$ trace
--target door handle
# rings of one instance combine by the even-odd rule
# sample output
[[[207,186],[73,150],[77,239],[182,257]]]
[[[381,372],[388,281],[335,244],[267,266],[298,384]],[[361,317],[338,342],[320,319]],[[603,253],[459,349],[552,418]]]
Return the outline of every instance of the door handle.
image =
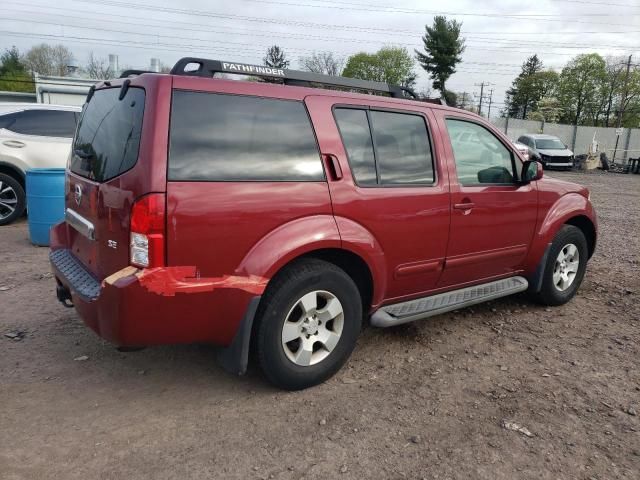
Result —
[[[332,154],[324,154],[325,162],[329,175],[333,181],[338,180],[343,178],[342,168],[341,170],[340,164],[336,156]]]
[[[463,203],[458,203],[453,205],[454,210],[455,209],[462,210],[469,210],[475,207],[475,204],[471,202],[467,202]]]
[[[15,140],[7,140],[2,142],[5,146],[13,148],[21,148],[25,146],[25,143]]]

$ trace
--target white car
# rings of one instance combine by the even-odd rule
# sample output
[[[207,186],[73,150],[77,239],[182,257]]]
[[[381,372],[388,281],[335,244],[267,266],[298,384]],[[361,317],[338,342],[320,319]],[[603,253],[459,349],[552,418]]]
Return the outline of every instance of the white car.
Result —
[[[9,103],[0,105],[0,225],[9,224],[21,216],[26,207],[25,182],[26,170],[33,168],[65,168],[77,122],[81,111],[81,107],[43,104],[28,104]]]

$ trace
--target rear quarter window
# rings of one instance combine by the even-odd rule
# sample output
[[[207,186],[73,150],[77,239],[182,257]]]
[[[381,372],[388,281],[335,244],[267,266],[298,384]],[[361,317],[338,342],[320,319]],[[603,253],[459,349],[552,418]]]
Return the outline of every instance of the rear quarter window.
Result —
[[[74,141],[70,167],[72,172],[99,182],[104,182],[121,174],[133,167],[137,161],[144,113],[145,93],[142,88],[130,87],[123,99],[119,100],[120,88],[113,88],[96,90],[89,103],[85,105]]]
[[[305,108],[301,102],[257,97],[174,90],[172,104],[168,179],[176,181],[324,181],[324,173],[311,123]]]
[[[19,134],[38,136],[65,138],[73,138],[76,126],[76,120],[75,113],[71,111],[40,109],[30,109],[10,115],[4,120],[8,123],[4,128]],[[0,119],[0,126],[2,122]]]

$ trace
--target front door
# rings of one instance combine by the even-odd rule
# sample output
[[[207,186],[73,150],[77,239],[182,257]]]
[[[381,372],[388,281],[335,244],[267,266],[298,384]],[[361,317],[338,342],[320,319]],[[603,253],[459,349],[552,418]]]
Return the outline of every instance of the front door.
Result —
[[[385,302],[434,289],[443,267],[448,235],[450,214],[449,189],[447,174],[438,161],[441,155],[439,137],[434,140],[435,120],[427,107],[398,105],[381,100],[361,101],[351,99],[310,96],[305,100],[317,132],[321,151],[324,156],[333,156],[339,164],[343,176],[339,179],[328,179],[335,218],[342,238],[368,235],[378,244],[384,259],[386,274]]]
[[[439,118],[440,125],[448,134],[449,141],[446,146],[451,183],[451,227],[444,271],[439,283],[439,287],[459,286],[493,278],[515,274],[521,267],[533,237],[537,216],[537,190],[535,184],[518,184],[521,163],[509,144],[473,117],[447,115],[444,111]]]

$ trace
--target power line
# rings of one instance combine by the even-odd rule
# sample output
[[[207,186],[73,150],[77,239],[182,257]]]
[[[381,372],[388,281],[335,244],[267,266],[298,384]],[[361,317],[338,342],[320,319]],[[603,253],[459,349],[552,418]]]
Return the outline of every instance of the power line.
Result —
[[[191,16],[206,16],[216,18],[221,18],[234,19],[260,23],[270,23],[286,25],[292,25],[312,28],[335,29],[341,29],[355,31],[377,31],[381,32],[388,31],[403,31],[396,29],[387,29],[368,27],[360,27],[352,25],[321,24],[319,23],[256,17],[242,15],[226,14],[222,14],[206,10],[197,10],[163,7],[146,4],[135,4],[114,0],[75,0],[79,2],[109,6],[147,10]],[[538,18],[529,18],[515,15],[507,16],[503,14],[484,14],[480,13],[470,14],[458,14],[454,12],[432,12],[434,13],[448,15],[462,15],[497,18],[521,19],[531,21],[540,21],[584,24],[626,26],[636,26],[632,24],[609,23],[601,22],[591,22],[574,20],[567,22],[566,17],[560,19]],[[259,0],[264,2],[275,0]]]
[[[29,23],[35,23],[90,30],[95,30],[118,33],[128,33],[133,35],[150,36],[158,38],[170,38],[193,41],[200,41],[207,42],[211,39],[204,39],[189,37],[184,37],[169,35],[159,35],[155,33],[125,30],[120,30],[90,26],[75,25],[56,21],[37,20],[12,17],[3,17],[0,12],[0,19]],[[532,43],[536,45],[548,47],[557,47],[569,49],[577,49],[590,48],[590,45],[584,44],[558,43],[547,42],[543,43],[530,41],[516,41],[517,45],[509,45],[515,41],[509,39],[491,38],[482,38],[476,42],[495,44],[496,42],[505,44],[505,48],[517,48],[522,46],[527,43]],[[234,44],[242,46],[259,46],[266,49],[269,45],[259,45],[225,41],[226,44]],[[628,46],[606,45],[599,45],[599,47],[606,47],[628,51]],[[155,27],[154,25],[126,22],[122,22],[130,25]],[[292,50],[311,52],[315,50],[301,48]],[[91,18],[74,16],[73,18],[85,20],[92,20]],[[336,39],[317,37],[316,38],[328,41],[333,41]],[[417,45],[406,43],[399,45],[412,46]],[[204,30],[192,30],[200,32],[207,32]],[[374,43],[374,41],[366,41],[365,43]],[[346,53],[342,51],[347,55],[355,52]],[[346,38],[342,40],[350,40]]]
[[[173,20],[169,21],[158,19],[145,19],[149,21],[159,22],[160,25],[141,24],[140,22],[130,22],[115,20],[109,20],[103,17],[132,19],[132,15],[121,15],[110,13],[101,13],[99,21],[104,22],[128,24],[138,26],[160,27],[181,25],[206,27],[207,31],[185,27],[180,27],[181,31],[217,32],[210,29],[211,25],[207,24],[188,22],[182,22]],[[77,9],[73,9],[36,3],[32,2],[30,6],[39,7],[38,11],[3,7],[3,12],[8,10],[23,13],[51,16],[61,16],[65,18],[75,18],[85,20],[98,20],[94,17],[81,17],[56,13],[57,11],[77,12]],[[329,38],[315,35],[300,34],[272,31],[259,31],[244,29],[239,29],[249,31],[251,35],[266,36],[279,36],[283,38],[313,38],[323,40],[330,40]],[[640,31],[569,31],[559,32],[544,32],[544,36],[555,35],[615,34],[621,34],[625,35],[639,33]],[[484,35],[540,35],[540,32],[510,32],[500,31],[496,32],[478,31],[462,31],[463,34]],[[416,36],[424,32],[409,33],[404,30],[385,34]],[[367,40],[350,38],[331,37],[335,40],[343,40],[359,42],[371,42]],[[22,6],[23,3],[6,1],[5,5],[12,4]],[[240,34],[237,27],[232,29],[235,34]],[[53,10],[50,12],[42,11],[42,9]],[[218,25],[217,28],[230,28]]]
[[[484,14],[475,13],[440,11],[416,9],[400,7],[376,5],[325,0],[315,0],[326,4],[320,5],[296,2],[291,2],[280,0],[242,0],[248,2],[271,4],[289,6],[300,7],[332,9],[392,13],[442,15],[461,16],[474,16],[504,18],[525,18],[535,20],[552,17],[567,17],[563,14],[523,14],[483,13]],[[574,16],[583,17],[608,17],[629,16],[627,14],[574,13]]]

